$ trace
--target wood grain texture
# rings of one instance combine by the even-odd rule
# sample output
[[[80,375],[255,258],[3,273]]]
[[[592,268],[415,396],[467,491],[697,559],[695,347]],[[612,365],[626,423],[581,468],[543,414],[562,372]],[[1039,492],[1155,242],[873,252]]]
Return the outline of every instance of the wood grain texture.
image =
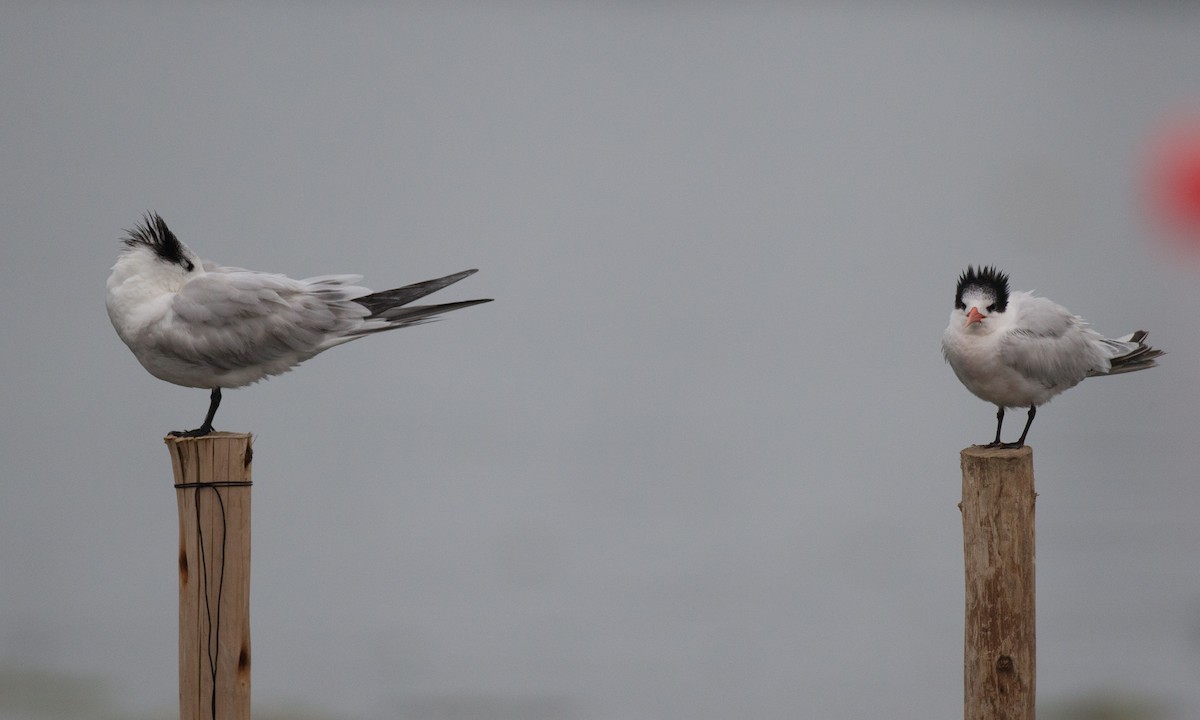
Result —
[[[1035,604],[1035,498],[1032,451],[1028,446],[1013,450],[969,447],[961,452],[962,490],[966,599],[964,674],[966,720],[1035,720],[1036,670]]]
[[[179,519],[179,683],[181,720],[250,720],[250,646],[249,617],[250,543],[250,486],[217,486],[176,488]],[[197,438],[165,438],[171,457],[175,485],[251,481],[252,435],[240,433],[217,433]]]

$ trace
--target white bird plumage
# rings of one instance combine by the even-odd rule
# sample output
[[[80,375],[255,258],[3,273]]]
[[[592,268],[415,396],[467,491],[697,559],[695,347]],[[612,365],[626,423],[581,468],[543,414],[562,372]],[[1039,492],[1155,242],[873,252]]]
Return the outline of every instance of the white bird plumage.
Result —
[[[996,436],[989,447],[1022,447],[1037,408],[1088,377],[1117,374],[1152,368],[1163,352],[1145,345],[1146,332],[1139,331],[1118,339],[1109,339],[1091,329],[1086,321],[1050,300],[1024,291],[1009,292],[1007,276],[992,267],[968,268],[958,281],[954,308],[942,339],[943,355],[963,385],[979,398],[998,406]],[[1017,443],[1001,443],[1000,434],[1005,408],[1028,407],[1028,420]]]
[[[433,305],[412,306],[407,304],[473,274],[473,270],[377,293],[356,284],[361,275],[330,275],[297,280],[280,275],[206,263],[175,237],[158,214],[147,213],[143,224],[130,231],[107,283],[106,307],[115,330],[148,372],[158,378],[182,386],[212,389],[209,411],[204,424],[196,430],[171,433],[189,436],[208,434],[220,397],[220,389],[241,387],[284,372],[327,349],[378,332],[420,324],[448,311],[490,301],[483,299]]]

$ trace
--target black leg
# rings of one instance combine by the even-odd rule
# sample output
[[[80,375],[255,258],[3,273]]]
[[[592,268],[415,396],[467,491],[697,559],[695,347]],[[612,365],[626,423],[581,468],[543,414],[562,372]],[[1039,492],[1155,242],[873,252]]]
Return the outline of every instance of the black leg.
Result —
[[[986,447],[988,448],[1003,447],[1000,439],[1002,425],[1005,412],[1003,406],[999,406],[996,416],[997,420],[997,427],[995,439],[989,444],[978,446],[979,447]]]
[[[1031,405],[1027,415],[1027,421],[1023,431],[1018,441],[1014,443],[1005,444],[1004,447],[1009,448],[1019,448],[1024,446],[1025,439],[1036,413],[1036,406]]]
[[[182,431],[173,431],[167,434],[178,437],[199,437],[207,435],[213,432],[212,422],[221,400],[221,392],[219,387],[212,389],[210,396],[210,405],[203,424],[198,428],[194,430]]]

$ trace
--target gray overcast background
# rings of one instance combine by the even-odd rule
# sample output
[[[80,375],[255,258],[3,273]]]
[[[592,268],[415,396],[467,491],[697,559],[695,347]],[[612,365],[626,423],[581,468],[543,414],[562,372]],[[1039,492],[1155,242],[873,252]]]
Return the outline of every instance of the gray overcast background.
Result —
[[[957,275],[967,263],[992,262],[1116,336],[1143,326],[1170,353],[1157,371],[1086,383],[1044,408],[1031,433],[1038,479],[1039,696],[1048,712],[1099,697],[1162,710],[1161,717],[1200,718],[1200,491],[1198,263],[1178,260],[1153,239],[1139,210],[1138,171],[1150,131],[1172,111],[1200,99],[1200,12],[1165,3],[947,4],[622,3],[196,4],[28,2],[0,9],[0,167],[3,243],[0,247],[0,717],[171,717],[176,711],[176,508],[163,432],[200,423],[208,394],[152,379],[114,335],[104,309],[104,284],[125,229],[153,208],[205,259],[299,276],[358,271],[377,290],[477,266],[481,271],[437,299],[497,298],[438,322],[338,348],[277,379],[226,394],[217,427],[256,432],[252,604],[254,704],[265,714],[337,719],[450,718],[606,720],[768,718],[947,718],[961,715],[962,597],[959,449],[991,437],[995,411],[963,390],[939,354]]]

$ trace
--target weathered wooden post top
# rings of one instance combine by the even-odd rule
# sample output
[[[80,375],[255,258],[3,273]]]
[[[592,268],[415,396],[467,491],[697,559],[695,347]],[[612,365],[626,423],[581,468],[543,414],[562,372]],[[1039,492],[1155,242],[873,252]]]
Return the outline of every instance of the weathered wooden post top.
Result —
[[[964,717],[968,720],[1033,720],[1035,716],[1036,664],[1035,619],[1035,551],[1034,520],[1035,498],[1032,450],[1027,446],[1015,449],[970,447],[960,451],[966,599],[964,673]]]
[[[246,433],[214,433],[196,438],[165,437],[171,456],[179,515],[179,687],[181,720],[250,720],[250,640],[249,625],[250,519],[252,436]]]

